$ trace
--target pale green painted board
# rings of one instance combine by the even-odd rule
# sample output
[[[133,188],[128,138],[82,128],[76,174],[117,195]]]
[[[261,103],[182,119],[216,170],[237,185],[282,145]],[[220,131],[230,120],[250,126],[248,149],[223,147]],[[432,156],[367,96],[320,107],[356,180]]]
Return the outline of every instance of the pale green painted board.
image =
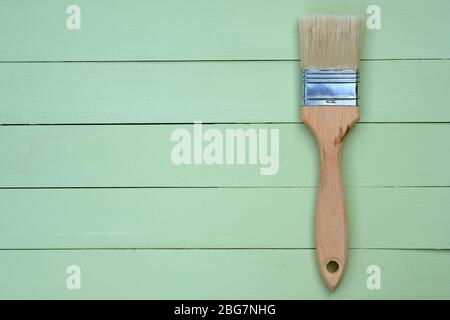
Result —
[[[314,242],[314,206],[318,176],[318,154],[313,138],[303,124],[246,125],[214,125],[218,128],[279,128],[281,136],[281,164],[278,176],[259,176],[259,166],[174,166],[170,161],[170,133],[179,125],[137,126],[0,126],[0,187],[25,187],[0,190],[0,249],[45,249],[41,250],[0,250],[0,298],[153,298],[158,299],[359,298],[450,298],[449,250],[405,250],[401,249],[449,249],[450,171],[443,169],[450,160],[450,124],[359,124],[349,136],[344,152],[344,177],[347,195],[351,248],[350,259],[346,278],[335,295],[328,293],[318,273],[313,250]],[[82,13],[82,31],[66,30],[66,8],[72,1],[43,0],[35,2],[5,0],[0,3],[0,124],[110,123],[239,122],[299,122],[300,83],[297,17],[310,13],[358,13],[364,15],[369,3],[381,6],[382,30],[365,31],[361,70],[362,122],[449,122],[450,115],[445,93],[450,86],[449,73],[450,39],[450,1],[329,1],[243,1],[194,0],[187,3],[174,0],[137,1],[78,0]],[[82,291],[66,290],[66,266],[73,264],[82,266]],[[245,188],[39,189],[43,187],[125,187],[168,186],[249,186]],[[367,266],[376,264],[382,268],[382,290],[367,290]],[[181,60],[185,62],[129,63],[15,63],[22,61],[158,61]],[[193,62],[188,60],[286,60],[290,61]],[[94,248],[156,248],[141,250],[98,250]],[[366,248],[390,248],[396,250],[372,250]],[[400,188],[382,186],[429,186]],[[71,248],[90,248],[95,250],[67,250]]]
[[[426,58],[450,58],[450,20],[448,16],[450,1],[420,0],[409,1],[393,0],[309,1],[287,0],[282,2],[253,0],[245,1],[193,0],[188,2],[173,0],[157,0],[153,1],[139,0],[130,1],[110,0],[76,0],[81,9],[81,30],[69,31],[66,27],[66,9],[74,1],[44,0],[33,2],[22,0],[2,0],[0,7],[0,25],[2,44],[0,51],[0,61],[134,60],[265,59],[299,59],[297,21],[300,16],[315,13],[338,14],[358,14],[367,17],[366,10],[369,5],[378,5],[381,10],[381,30],[366,30],[362,57],[371,59]]]
[[[0,190],[0,249],[54,248],[314,248],[314,225],[316,188],[252,188],[170,189],[80,189]],[[450,249],[450,234],[447,229],[450,224],[450,188],[346,188],[351,248],[431,248]]]
[[[0,103],[1,107],[0,124],[59,123],[191,123],[197,120],[205,122],[300,122],[299,107],[301,103],[300,68],[298,61],[265,61],[261,62],[239,62],[113,63],[28,63],[0,64]],[[450,121],[450,108],[445,102],[447,98],[447,90],[450,86],[450,60],[435,61],[372,61],[362,63],[361,70],[360,102],[362,114],[361,120],[365,122],[435,122]]]
[[[319,160],[316,144],[310,131],[302,124],[258,125],[204,125],[204,130],[215,127],[225,134],[225,129],[280,129],[280,159],[278,175],[260,176],[260,165],[175,165],[171,160],[171,150],[177,143],[170,141],[171,133],[178,128],[185,128],[192,131],[193,125],[140,125],[118,126],[111,125],[99,126],[0,126],[0,146],[2,153],[0,160],[0,187],[114,187],[161,186],[315,186],[318,182]],[[358,124],[348,136],[343,156],[343,171],[346,186],[450,186],[450,171],[443,169],[450,160],[450,148],[446,148],[450,132],[450,124]]]
[[[449,251],[350,250],[349,263],[345,278],[336,293],[330,293],[320,277],[313,250],[108,250],[73,250],[69,251],[0,251],[0,298],[59,299],[240,299],[397,299],[450,299],[450,272],[450,255]],[[81,269],[81,290],[68,290],[66,286],[67,275],[66,270],[69,265],[78,265]],[[367,288],[367,266],[376,265],[381,268],[381,290],[371,290]]]

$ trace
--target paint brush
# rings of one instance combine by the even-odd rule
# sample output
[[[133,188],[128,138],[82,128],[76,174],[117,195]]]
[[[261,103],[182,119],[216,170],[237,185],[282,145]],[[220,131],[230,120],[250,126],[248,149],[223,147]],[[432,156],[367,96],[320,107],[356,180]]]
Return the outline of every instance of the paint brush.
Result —
[[[315,136],[319,146],[321,163],[320,172],[320,182],[316,212],[316,252],[321,274],[331,291],[335,291],[343,276],[346,268],[348,252],[348,232],[343,183],[340,165],[341,151],[343,142],[350,129],[359,120],[358,95],[358,86],[359,78],[358,71],[361,28],[361,18],[354,16],[330,16],[324,15],[301,18],[300,27],[301,57],[303,76],[303,100],[302,117],[304,122],[312,131]]]

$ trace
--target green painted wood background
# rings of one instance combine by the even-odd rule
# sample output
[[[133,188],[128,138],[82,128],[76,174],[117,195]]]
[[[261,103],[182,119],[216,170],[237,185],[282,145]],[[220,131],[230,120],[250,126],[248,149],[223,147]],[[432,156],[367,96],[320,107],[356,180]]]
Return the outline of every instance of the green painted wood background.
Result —
[[[450,298],[450,171],[446,168],[450,160],[450,107],[447,96],[450,85],[450,1],[434,0],[323,1],[303,0],[268,1],[155,0],[111,1],[101,0],[55,1],[4,0],[0,4],[0,270],[0,299],[47,298],[231,299],[289,299],[312,298],[333,299]],[[300,72],[297,18],[309,13],[349,13],[367,16],[365,8],[373,3],[381,8],[381,30],[365,30],[361,69],[361,121],[350,134],[344,149],[344,173],[350,229],[350,259],[347,273],[338,292],[330,295],[320,278],[314,258],[314,213],[318,168],[318,152],[312,135],[300,120]],[[280,133],[280,172],[273,176],[259,176],[259,165],[220,166],[175,166],[170,159],[172,131],[179,128],[193,129],[193,121],[204,121],[204,128],[278,129]],[[66,7],[71,4],[80,5],[82,30],[70,31],[66,29]],[[82,290],[66,289],[66,267],[75,264],[82,268]],[[381,267],[381,290],[369,290],[366,285],[369,265]]]

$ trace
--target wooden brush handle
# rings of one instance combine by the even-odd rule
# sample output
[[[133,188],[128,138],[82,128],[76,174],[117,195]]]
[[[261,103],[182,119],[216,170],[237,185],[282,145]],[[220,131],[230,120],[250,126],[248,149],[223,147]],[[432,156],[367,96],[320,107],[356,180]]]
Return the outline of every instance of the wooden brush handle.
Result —
[[[347,263],[348,247],[348,232],[343,183],[340,162],[341,148],[344,140],[349,131],[359,118],[359,108],[352,106],[318,106],[310,107],[306,106],[302,108],[303,121],[313,132],[316,137],[320,149],[321,159],[320,182],[316,215],[316,252],[321,273],[330,290],[334,291],[343,277]]]

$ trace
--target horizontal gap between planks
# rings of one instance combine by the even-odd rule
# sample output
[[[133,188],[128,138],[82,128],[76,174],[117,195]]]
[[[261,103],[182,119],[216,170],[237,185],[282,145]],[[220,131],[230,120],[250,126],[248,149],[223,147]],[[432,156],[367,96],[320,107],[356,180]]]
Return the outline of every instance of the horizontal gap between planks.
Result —
[[[198,59],[194,60],[186,59],[144,59],[140,60],[40,60],[28,61],[14,60],[0,61],[0,63],[68,63],[135,63],[156,62],[154,63],[163,62],[229,62],[275,62],[279,61],[281,62],[296,61],[300,62],[300,59],[223,59],[225,60],[217,59]],[[387,58],[383,59],[360,59],[360,61],[445,61],[450,60],[450,58]]]
[[[22,187],[0,187],[0,190],[22,190],[63,189],[316,189],[316,186],[66,186],[62,187],[56,186],[23,187]],[[344,188],[359,188],[357,189],[366,188],[450,188],[450,186],[445,185],[425,186],[400,186],[386,185],[384,186],[344,186]]]
[[[21,126],[158,126],[191,125],[194,123],[192,122],[185,122],[161,123],[157,122],[119,123],[113,122],[111,123],[0,123],[0,126],[8,127]],[[202,122],[203,125],[271,125],[299,124],[303,124],[305,122],[281,122],[276,122]],[[410,121],[404,122],[392,121],[377,121],[373,122],[359,121],[358,124],[450,124],[450,121]]]
[[[237,250],[242,251],[246,250],[250,251],[267,250],[265,251],[286,250],[294,251],[303,250],[313,250],[317,249],[313,247],[309,248],[277,248],[263,247],[259,248],[251,247],[232,247],[226,248],[222,247],[214,248],[190,247],[183,248],[181,247],[166,247],[144,248],[146,247],[138,248],[104,248],[98,247],[100,248],[16,248],[0,248],[0,251],[149,251],[156,250],[160,251],[165,250],[192,251],[198,250],[211,251],[215,250],[218,251],[232,250],[237,251]],[[376,251],[446,251],[450,251],[450,248],[375,248],[354,248],[350,247],[349,250],[354,251],[358,250],[365,251],[371,250]]]

